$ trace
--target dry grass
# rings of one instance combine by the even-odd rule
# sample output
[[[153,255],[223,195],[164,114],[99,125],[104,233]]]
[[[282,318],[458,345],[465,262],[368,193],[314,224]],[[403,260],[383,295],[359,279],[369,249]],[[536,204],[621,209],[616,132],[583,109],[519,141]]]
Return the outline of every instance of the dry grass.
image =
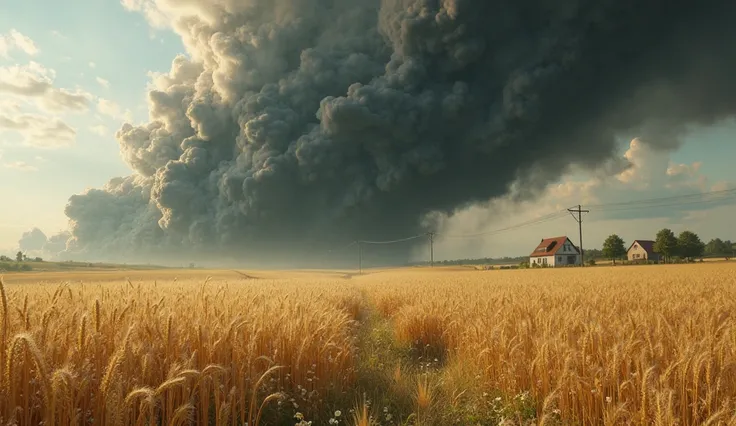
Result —
[[[0,424],[99,424],[122,425],[167,424],[309,424],[337,424],[424,425],[527,424],[661,424],[665,425],[736,424],[736,267],[726,263],[686,265],[551,270],[479,271],[417,269],[381,271],[345,280],[343,272],[257,272],[210,271],[213,278],[183,271],[145,271],[126,280],[107,275],[89,283],[89,275],[34,276],[39,285],[12,275],[2,288],[0,343]],[[351,402],[364,393],[385,397],[359,403],[350,411]]]

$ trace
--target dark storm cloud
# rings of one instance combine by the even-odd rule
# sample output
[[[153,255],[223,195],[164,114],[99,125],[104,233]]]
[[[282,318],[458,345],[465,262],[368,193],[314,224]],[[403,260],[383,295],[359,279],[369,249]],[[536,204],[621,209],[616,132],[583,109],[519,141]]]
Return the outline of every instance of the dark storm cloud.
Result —
[[[282,258],[303,256],[356,238],[389,239],[421,232],[422,219],[432,212],[452,213],[460,208],[506,194],[511,183],[534,190],[562,175],[571,164],[595,167],[611,163],[616,136],[633,134],[657,148],[671,148],[688,124],[707,124],[736,112],[736,56],[732,52],[736,33],[734,4],[724,1],[682,2],[648,1],[326,0],[255,0],[244,2],[190,0],[186,6],[200,15],[182,16],[174,23],[194,59],[176,58],[170,72],[149,95],[152,122],[141,126],[126,125],[117,133],[124,157],[139,176],[113,180],[107,188],[71,197],[66,213],[73,222],[73,249],[98,254],[199,252],[220,255],[236,249],[237,256],[264,259],[277,252]],[[397,246],[397,252],[408,254],[407,246]]]

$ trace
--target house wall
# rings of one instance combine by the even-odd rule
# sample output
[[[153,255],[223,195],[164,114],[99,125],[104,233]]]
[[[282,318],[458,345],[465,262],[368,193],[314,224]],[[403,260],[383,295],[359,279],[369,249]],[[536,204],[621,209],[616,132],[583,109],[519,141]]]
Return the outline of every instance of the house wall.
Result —
[[[548,266],[553,267],[558,266],[577,265],[581,265],[581,256],[576,253],[570,253],[564,254],[558,251],[555,256],[550,256],[530,257],[530,264],[536,263],[540,265],[544,264],[544,258]],[[571,263],[568,262],[568,256],[574,256],[573,262]]]
[[[568,238],[563,245],[557,252],[555,256],[554,263],[559,266],[572,265],[581,265],[581,256]],[[572,262],[568,261],[570,260],[569,256],[575,256]]]
[[[627,253],[627,257],[629,261],[655,260],[659,260],[659,256],[655,253],[650,257],[647,251],[637,244],[631,247]]]
[[[537,257],[530,257],[530,264],[534,264],[535,263],[539,265],[543,265],[546,262],[547,265],[551,267],[555,266],[555,256],[541,256]]]
[[[561,266],[572,265],[581,265],[581,255],[574,250],[564,253],[561,250],[556,253],[556,264]],[[574,256],[571,263],[569,256]]]

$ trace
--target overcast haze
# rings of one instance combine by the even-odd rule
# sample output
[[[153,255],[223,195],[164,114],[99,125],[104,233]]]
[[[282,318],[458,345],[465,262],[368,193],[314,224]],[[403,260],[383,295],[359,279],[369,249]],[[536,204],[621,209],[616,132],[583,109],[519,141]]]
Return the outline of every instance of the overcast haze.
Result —
[[[182,262],[228,258],[275,265],[299,259],[324,260],[326,252],[356,239],[387,240],[438,230],[437,258],[481,257],[528,254],[541,238],[569,234],[577,244],[577,223],[569,216],[481,238],[449,238],[503,228],[578,204],[593,206],[585,219],[585,247],[599,247],[607,234],[618,233],[626,240],[652,237],[661,227],[695,230],[704,238],[736,238],[730,218],[736,217],[734,198],[612,211],[607,204],[736,188],[736,121],[736,72],[734,6],[723,1],[703,1],[696,7],[662,2],[521,2],[385,0],[292,0],[264,1],[191,0],[184,7],[170,0],[76,1],[67,3],[31,1],[0,3],[0,178],[3,182],[0,248],[7,252],[20,248],[62,258]],[[403,260],[427,254],[421,240],[376,248],[381,257]]]

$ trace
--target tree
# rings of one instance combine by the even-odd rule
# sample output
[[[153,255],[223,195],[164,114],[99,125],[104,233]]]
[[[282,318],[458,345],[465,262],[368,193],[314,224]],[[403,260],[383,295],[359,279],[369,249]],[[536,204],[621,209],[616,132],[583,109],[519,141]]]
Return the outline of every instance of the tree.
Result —
[[[612,234],[604,241],[602,249],[603,255],[605,257],[613,260],[614,265],[617,258],[623,257],[626,253],[626,250],[623,239],[621,239],[617,234]]]
[[[687,230],[680,233],[678,237],[678,253],[682,256],[689,259],[702,256],[705,249],[705,244],[700,239],[698,235],[690,231]]]
[[[715,256],[724,254],[728,252],[725,243],[720,238],[716,238],[709,241],[705,246],[705,253],[709,255]]]
[[[709,241],[705,246],[705,254],[716,257],[720,256],[724,256],[729,259],[733,254],[734,250],[733,243],[729,240],[724,241],[719,238],[716,238]]]
[[[20,251],[19,250],[16,254],[16,261],[18,262],[22,262],[23,260],[23,256],[24,256],[22,252]]]
[[[664,228],[657,233],[653,249],[662,256],[665,262],[677,253],[678,245],[678,240],[674,233],[669,228]]]
[[[711,255],[724,255],[731,254],[733,250],[733,243],[729,240],[724,241],[719,238],[711,240],[705,247],[705,253]]]

